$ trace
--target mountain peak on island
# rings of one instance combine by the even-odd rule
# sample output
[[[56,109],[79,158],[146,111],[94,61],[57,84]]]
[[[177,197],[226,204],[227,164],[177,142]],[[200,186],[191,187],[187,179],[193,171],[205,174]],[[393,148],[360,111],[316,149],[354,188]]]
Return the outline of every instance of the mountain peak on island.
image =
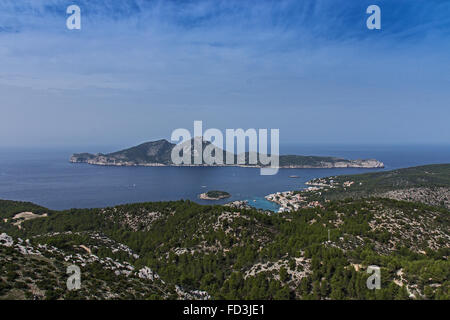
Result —
[[[145,142],[133,147],[106,154],[76,153],[71,156],[70,161],[73,163],[86,163],[96,165],[129,166],[172,166],[176,165],[172,162],[171,155],[172,151],[176,144],[172,143],[165,139],[160,140]],[[291,155],[280,155],[279,160],[280,168],[381,168],[385,167],[383,163],[375,159],[363,159],[351,160],[334,157],[313,156]],[[202,146],[203,148],[212,143],[200,137],[193,137],[190,141],[192,147],[195,140],[202,139]],[[248,164],[248,151],[245,156],[246,162],[239,166],[244,166],[263,167],[259,164]],[[204,163],[196,166],[208,166]],[[191,148],[192,155],[195,148]],[[218,150],[222,150],[225,155],[225,151],[219,148]],[[189,143],[188,141],[183,143]],[[188,166],[194,166],[189,164]]]

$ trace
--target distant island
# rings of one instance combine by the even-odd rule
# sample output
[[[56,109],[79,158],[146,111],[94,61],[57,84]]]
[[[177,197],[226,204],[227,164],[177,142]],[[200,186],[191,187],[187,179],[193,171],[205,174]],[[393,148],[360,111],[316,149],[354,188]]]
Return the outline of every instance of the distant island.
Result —
[[[218,200],[226,198],[228,198],[231,196],[228,192],[222,191],[212,190],[214,191],[210,191],[200,194],[199,197],[200,199],[207,200]]]
[[[92,165],[115,166],[211,166],[205,163],[188,165],[183,164],[179,165],[172,163],[171,156],[172,149],[177,145],[164,139],[156,141],[148,142],[130,148],[115,152],[106,154],[99,153],[95,154],[89,153],[76,153],[71,156],[70,162],[75,163],[87,163]],[[292,155],[279,155],[279,167],[282,168],[384,168],[383,162],[373,159],[363,159],[351,160],[334,157]],[[227,164],[213,166],[232,166],[255,167],[265,167],[261,164],[249,164],[249,152],[245,153],[245,163],[229,165]],[[203,148],[212,143],[202,140]],[[226,151],[222,151],[225,159]],[[238,155],[233,155],[236,160]]]

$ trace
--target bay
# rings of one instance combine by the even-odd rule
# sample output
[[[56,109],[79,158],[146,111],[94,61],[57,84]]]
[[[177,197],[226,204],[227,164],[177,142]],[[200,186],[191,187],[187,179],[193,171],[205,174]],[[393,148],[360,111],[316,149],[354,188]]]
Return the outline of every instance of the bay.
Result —
[[[276,176],[261,176],[258,168],[223,167],[117,167],[95,166],[84,164],[73,164],[68,161],[75,148],[42,149],[0,148],[0,199],[28,201],[56,210],[75,208],[86,208],[112,206],[119,204],[152,201],[165,201],[187,199],[203,204],[221,204],[236,200],[248,200],[249,204],[259,208],[276,210],[276,205],[265,200],[264,196],[278,191],[297,190],[305,188],[305,182],[318,177],[379,171],[433,163],[450,163],[450,146],[356,146],[334,145],[330,146],[298,145],[284,145],[281,149],[282,154],[326,155],[350,158],[375,158],[385,163],[385,169],[361,169],[353,168],[331,169],[281,169]],[[231,193],[231,198],[215,201],[200,200],[197,195],[208,190],[222,190]],[[116,149],[103,147],[95,150],[107,152]]]

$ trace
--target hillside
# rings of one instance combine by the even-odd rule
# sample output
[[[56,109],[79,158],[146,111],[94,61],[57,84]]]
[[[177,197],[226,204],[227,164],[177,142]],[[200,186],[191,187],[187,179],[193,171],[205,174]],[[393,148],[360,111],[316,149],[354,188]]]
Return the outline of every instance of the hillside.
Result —
[[[320,189],[310,191],[310,200],[329,199],[359,198],[371,196],[385,197],[393,199],[421,202],[433,205],[450,208],[450,164],[438,164],[434,165],[430,165],[407,168],[389,171],[369,173],[356,175],[347,175],[315,179],[306,183]]]
[[[449,269],[450,219],[449,210],[417,203],[375,198],[367,199],[326,202],[322,208],[301,209],[293,212],[277,214],[249,209],[239,209],[228,206],[204,206],[188,201],[131,204],[99,209],[74,210],[53,212],[22,222],[20,230],[14,223],[16,214],[34,209],[30,204],[2,201],[0,208],[0,259],[7,262],[0,265],[0,294],[3,298],[76,299],[296,299],[450,299]],[[82,290],[69,292],[65,286],[65,269],[70,263],[80,266],[82,273]],[[380,266],[382,271],[382,289],[373,291],[367,289],[365,267],[374,264]]]
[[[111,153],[105,154],[76,153],[71,156],[70,161],[74,163],[86,163],[96,165],[127,166],[158,166],[173,165],[171,157],[172,150],[176,145],[164,140],[144,143],[134,147]],[[382,162],[373,159],[365,160],[350,160],[333,157],[305,156],[296,155],[280,155],[279,160],[281,168],[343,168],[348,167],[361,168],[381,168],[385,166]],[[243,156],[245,160],[242,166],[253,166],[262,167],[262,163],[251,164],[249,160],[249,154],[247,151]],[[190,142],[191,146],[191,163],[194,164],[194,138],[189,141],[185,142],[187,147]],[[202,150],[212,143],[202,140]],[[223,154],[224,163],[226,158],[226,151],[219,149]],[[237,155],[232,155],[235,165],[237,162]],[[256,159],[260,159],[258,153]],[[201,165],[207,165],[204,161]]]

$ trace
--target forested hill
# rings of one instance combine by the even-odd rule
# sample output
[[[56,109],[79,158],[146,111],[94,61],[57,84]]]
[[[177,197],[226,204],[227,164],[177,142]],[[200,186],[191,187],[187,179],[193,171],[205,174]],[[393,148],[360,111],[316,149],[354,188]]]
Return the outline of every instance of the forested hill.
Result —
[[[345,175],[314,179],[308,182],[307,184],[321,188],[320,193],[314,192],[318,198],[327,199],[337,199],[374,196],[388,197],[393,199],[415,201],[441,206],[450,207],[450,164],[435,164],[429,165],[406,168],[389,171],[377,172],[354,175]]]
[[[449,269],[450,223],[448,210],[410,202],[371,198],[367,199],[326,202],[323,207],[304,209],[282,214],[224,206],[204,206],[188,201],[144,203],[98,209],[72,210],[57,212],[42,212],[43,207],[3,200],[0,205],[0,297],[19,299],[300,299],[450,299]],[[66,286],[66,267],[71,264],[79,265],[82,273],[82,285],[79,291],[67,291]],[[369,290],[366,286],[368,264],[381,266],[382,284],[381,290]]]
[[[350,180],[355,182],[356,187],[360,185],[360,189],[365,189],[369,191],[374,190],[407,188],[412,187],[450,187],[450,164],[435,164],[429,165],[405,168],[389,171],[377,172],[354,175],[343,175],[330,178],[336,182],[342,182]]]

